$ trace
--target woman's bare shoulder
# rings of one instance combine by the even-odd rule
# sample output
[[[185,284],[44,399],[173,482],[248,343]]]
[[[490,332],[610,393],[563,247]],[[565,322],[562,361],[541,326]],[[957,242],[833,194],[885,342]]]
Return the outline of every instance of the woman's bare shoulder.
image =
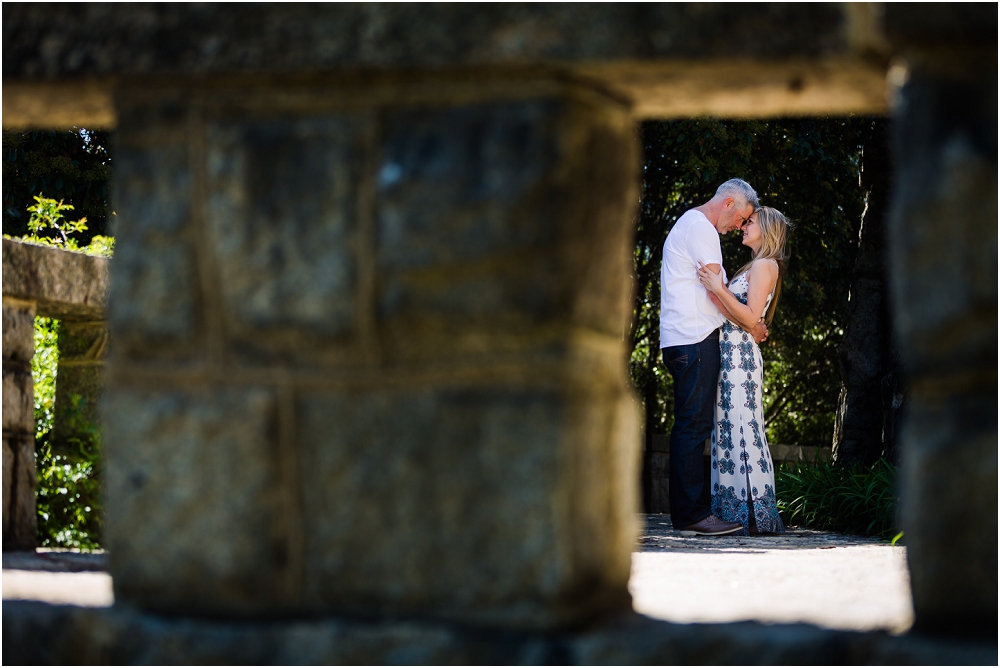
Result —
[[[773,259],[769,258],[755,259],[747,273],[777,274],[779,270],[778,263]]]
[[[768,286],[768,290],[772,289],[777,280],[779,273],[779,269],[777,263],[771,259],[758,259],[753,262],[747,273],[748,283],[753,284],[758,287]]]

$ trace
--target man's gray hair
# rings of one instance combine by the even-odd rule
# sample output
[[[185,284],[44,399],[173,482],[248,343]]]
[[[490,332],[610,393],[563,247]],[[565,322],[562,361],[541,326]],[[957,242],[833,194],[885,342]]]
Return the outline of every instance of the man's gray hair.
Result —
[[[744,180],[738,178],[734,178],[725,182],[719,186],[716,192],[716,196],[731,197],[738,200],[742,200],[751,205],[755,209],[759,208],[759,203],[757,194],[753,188]]]

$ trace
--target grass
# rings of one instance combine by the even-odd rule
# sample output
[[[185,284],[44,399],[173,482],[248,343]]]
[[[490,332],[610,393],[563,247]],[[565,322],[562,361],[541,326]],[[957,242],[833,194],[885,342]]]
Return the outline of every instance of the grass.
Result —
[[[900,536],[896,520],[896,510],[898,501],[896,468],[883,459],[871,467],[837,467],[831,462],[798,463],[784,462],[776,472],[776,481],[778,508],[785,523],[848,534],[876,536],[897,541]]]

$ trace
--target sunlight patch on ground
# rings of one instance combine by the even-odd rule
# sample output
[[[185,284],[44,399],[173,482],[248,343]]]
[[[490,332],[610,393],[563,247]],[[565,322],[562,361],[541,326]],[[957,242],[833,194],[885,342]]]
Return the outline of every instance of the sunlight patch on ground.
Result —
[[[652,617],[680,623],[703,622],[713,623],[752,620],[767,622],[803,622],[840,630],[866,630],[881,629],[900,634],[912,625],[913,615],[905,548],[872,539],[819,532],[792,530],[785,536],[753,537],[680,537],[673,534],[666,516],[650,516],[640,552],[633,553],[630,586],[635,610]]]

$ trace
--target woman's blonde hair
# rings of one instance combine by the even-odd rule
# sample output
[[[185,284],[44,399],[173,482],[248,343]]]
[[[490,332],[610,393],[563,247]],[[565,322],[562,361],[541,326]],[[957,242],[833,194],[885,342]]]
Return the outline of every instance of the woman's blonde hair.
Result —
[[[734,275],[733,279],[748,271],[754,262],[761,259],[770,259],[775,261],[778,266],[779,273],[774,290],[774,296],[764,315],[766,324],[770,325],[780,296],[782,280],[785,273],[787,259],[786,246],[788,231],[792,225],[781,212],[769,207],[759,207],[755,212],[761,232],[761,243],[757,252],[750,261],[746,264]]]

